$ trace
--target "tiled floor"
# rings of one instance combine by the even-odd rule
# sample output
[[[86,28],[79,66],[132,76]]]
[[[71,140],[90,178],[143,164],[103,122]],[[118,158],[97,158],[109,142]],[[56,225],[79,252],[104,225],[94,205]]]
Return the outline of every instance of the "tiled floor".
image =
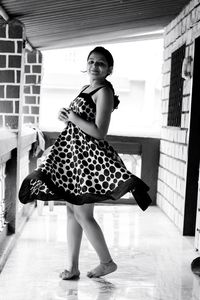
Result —
[[[200,279],[191,272],[190,266],[191,262],[197,255],[193,248],[194,238],[182,237],[176,228],[164,214],[156,207],[151,207],[144,213],[136,206],[108,205],[110,206],[96,206],[95,213],[97,219],[101,225],[115,261],[118,263],[118,271],[100,279],[90,279],[86,276],[86,272],[97,264],[97,256],[84,236],[81,249],[80,264],[81,276],[79,280],[73,281],[62,281],[58,276],[59,272],[65,268],[66,246],[66,206],[55,206],[53,212],[49,212],[46,206],[42,216],[38,216],[36,210],[24,230],[5,266],[0,276],[0,300],[129,300],[200,300]]]

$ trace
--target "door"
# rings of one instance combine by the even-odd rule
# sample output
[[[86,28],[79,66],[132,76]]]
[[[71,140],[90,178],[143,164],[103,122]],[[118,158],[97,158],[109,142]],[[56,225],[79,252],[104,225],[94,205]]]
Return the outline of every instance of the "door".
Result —
[[[190,126],[189,128],[188,155],[187,169],[186,180],[185,207],[183,233],[185,235],[194,236],[195,232],[197,212],[198,183],[199,177],[199,172],[200,150],[200,36],[195,39],[194,59],[193,66],[193,77],[191,107]]]

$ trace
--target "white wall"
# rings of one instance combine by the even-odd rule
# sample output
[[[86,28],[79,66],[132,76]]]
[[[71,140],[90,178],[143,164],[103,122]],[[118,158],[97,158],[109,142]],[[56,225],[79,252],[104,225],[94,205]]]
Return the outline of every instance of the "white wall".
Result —
[[[120,103],[119,108],[113,112],[110,125],[109,134],[133,136],[160,136],[161,120],[161,103],[160,98],[161,80],[162,40],[156,40],[154,41],[149,41],[110,45],[105,45],[106,48],[110,50],[113,55],[115,62],[113,75],[108,78],[113,84],[117,95],[119,95]],[[86,70],[86,59],[89,52],[93,47],[82,47],[84,48],[55,50],[43,52],[43,61],[44,65],[41,97],[40,120],[40,128],[47,130],[62,130],[63,126],[57,119],[57,115],[60,107],[67,106],[70,102],[77,94],[82,86],[88,83],[87,73],[80,72]]]

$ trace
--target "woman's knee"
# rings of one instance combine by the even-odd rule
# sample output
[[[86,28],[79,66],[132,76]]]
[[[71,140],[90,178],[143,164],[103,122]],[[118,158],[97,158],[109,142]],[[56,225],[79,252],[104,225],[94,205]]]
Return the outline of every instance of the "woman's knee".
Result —
[[[74,215],[77,221],[81,225],[83,225],[87,223],[92,222],[94,221],[93,212],[93,207],[75,207],[74,210]]]

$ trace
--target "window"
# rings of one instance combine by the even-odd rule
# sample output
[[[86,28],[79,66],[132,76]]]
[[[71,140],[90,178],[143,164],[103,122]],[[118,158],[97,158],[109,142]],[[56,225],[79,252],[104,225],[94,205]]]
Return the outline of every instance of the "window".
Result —
[[[183,60],[185,56],[185,44],[178,49],[172,53],[171,66],[170,90],[169,97],[168,121],[168,126],[180,127],[181,123],[182,101],[183,85],[183,79],[181,75],[182,73],[182,66]]]

